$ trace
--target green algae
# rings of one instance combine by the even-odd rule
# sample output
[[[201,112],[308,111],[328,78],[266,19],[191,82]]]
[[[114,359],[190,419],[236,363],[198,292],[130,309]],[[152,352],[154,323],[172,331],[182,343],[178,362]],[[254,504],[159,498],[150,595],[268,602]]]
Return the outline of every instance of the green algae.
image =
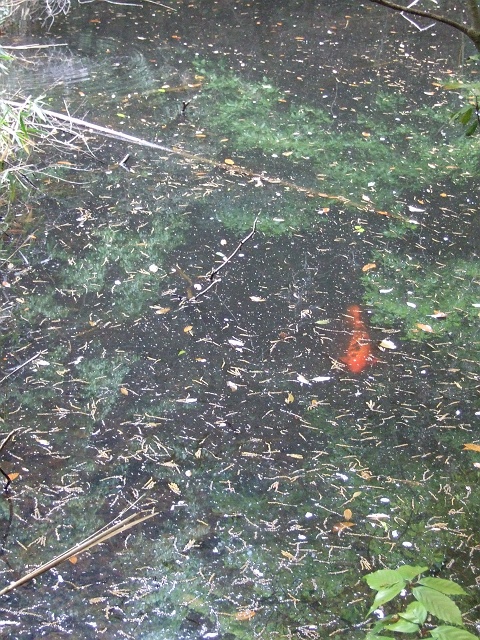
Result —
[[[222,72],[207,65],[199,70],[208,78],[197,103],[211,127],[227,136],[229,148],[242,155],[247,165],[263,157],[268,167],[274,165],[281,175],[295,168],[296,174],[303,175],[306,186],[357,201],[372,202],[379,208],[395,212],[402,211],[398,201],[405,191],[412,192],[453,177],[466,181],[472,177],[472,159],[479,153],[473,141],[459,138],[455,127],[448,128],[448,111],[439,107],[411,106],[401,97],[380,92],[376,93],[368,106],[360,112],[351,107],[343,118],[337,119],[324,109],[296,103],[288,94],[277,89],[268,82],[250,82],[227,71]]]
[[[480,271],[477,261],[454,258],[435,264],[424,264],[417,258],[410,258],[406,255],[401,256],[390,253],[381,253],[373,258],[380,263],[379,268],[364,275],[362,281],[365,287],[365,302],[372,307],[374,322],[388,326],[396,326],[400,324],[405,337],[421,341],[430,341],[434,339],[447,339],[449,347],[460,344],[472,350],[472,357],[479,349],[476,322],[478,315]]]

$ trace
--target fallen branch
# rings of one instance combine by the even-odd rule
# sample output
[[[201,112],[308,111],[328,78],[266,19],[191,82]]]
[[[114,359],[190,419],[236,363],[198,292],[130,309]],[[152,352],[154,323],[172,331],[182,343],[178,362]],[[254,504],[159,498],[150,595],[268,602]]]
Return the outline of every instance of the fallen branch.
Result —
[[[121,132],[76,118],[72,116],[48,110],[42,108],[42,113],[50,118],[62,121],[104,136],[140,146],[158,150],[200,163],[209,165],[225,171],[230,175],[237,175],[247,177],[253,180],[281,186],[306,194],[311,197],[319,197],[339,202],[343,204],[352,206],[363,211],[373,210],[377,214],[404,219],[388,212],[373,208],[339,195],[328,194],[278,178],[270,177],[261,173],[255,172],[239,165],[227,164],[189,152],[177,147],[169,147],[155,143]],[[4,100],[6,104],[18,108],[22,108],[26,105],[20,102]]]
[[[130,516],[104,530],[105,527],[86,539],[55,558],[35,569],[16,581],[12,582],[6,587],[0,590],[0,596],[5,594],[20,586],[32,580],[61,563],[95,546],[104,542],[110,538],[129,529],[134,526],[158,514],[159,513],[155,511],[139,517],[135,513]]]

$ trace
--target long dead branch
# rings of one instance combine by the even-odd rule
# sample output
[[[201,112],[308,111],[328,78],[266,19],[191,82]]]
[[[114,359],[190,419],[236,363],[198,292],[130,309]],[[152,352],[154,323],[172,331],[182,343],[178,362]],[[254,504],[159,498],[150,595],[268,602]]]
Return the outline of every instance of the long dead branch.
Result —
[[[357,202],[343,196],[324,193],[317,190],[306,187],[278,178],[268,176],[248,169],[239,165],[233,165],[217,161],[189,152],[177,147],[170,147],[139,138],[131,135],[79,119],[72,116],[45,109],[41,112],[52,119],[56,119],[101,135],[140,146],[158,150],[182,157],[202,164],[206,164],[222,170],[231,175],[237,175],[247,177],[257,181],[278,185],[306,194],[311,197],[319,197],[339,202],[343,204],[352,206],[363,211],[373,210],[377,214],[395,217],[400,217],[388,212],[369,207],[362,203]],[[26,104],[20,102],[5,100],[6,104],[21,109]]]

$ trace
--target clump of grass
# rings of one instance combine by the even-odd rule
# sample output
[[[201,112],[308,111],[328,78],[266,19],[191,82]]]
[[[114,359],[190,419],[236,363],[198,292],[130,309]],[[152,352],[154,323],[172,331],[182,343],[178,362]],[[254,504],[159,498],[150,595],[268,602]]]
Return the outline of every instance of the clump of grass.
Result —
[[[44,139],[49,136],[49,131],[46,126],[46,119],[41,109],[35,101],[27,100],[22,103],[14,105],[10,104],[8,100],[0,99],[0,201],[8,202],[14,199],[18,186],[28,186],[28,180],[27,175],[30,170],[28,163],[31,154],[40,139]]]

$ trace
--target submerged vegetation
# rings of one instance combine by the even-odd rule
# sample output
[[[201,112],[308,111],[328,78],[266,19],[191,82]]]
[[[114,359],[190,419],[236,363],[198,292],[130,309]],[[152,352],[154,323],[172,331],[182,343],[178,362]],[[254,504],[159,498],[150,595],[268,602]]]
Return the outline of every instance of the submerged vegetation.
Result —
[[[131,147],[125,156],[126,137],[102,147],[93,129],[81,140],[72,126],[68,160],[57,163],[64,147],[53,144],[32,160],[31,143],[43,121],[39,111],[5,112],[9,146],[38,171],[51,150],[57,164],[37,173],[34,195],[17,202],[28,211],[12,213],[3,238],[2,289],[9,318],[3,317],[3,425],[23,429],[3,454],[7,474],[19,473],[3,503],[5,583],[60,552],[128,508],[157,513],[126,538],[116,538],[41,577],[30,591],[19,589],[5,599],[4,620],[28,636],[32,607],[45,618],[41,633],[73,633],[160,640],[176,638],[326,638],[334,635],[355,640],[425,632],[441,640],[467,640],[476,628],[479,537],[474,525],[480,506],[477,486],[479,446],[476,442],[479,275],[474,256],[474,210],[470,201],[478,143],[447,122],[448,104],[437,105],[436,94],[415,103],[387,86],[360,88],[334,112],[275,87],[269,79],[252,79],[212,63],[195,63],[187,76],[196,80],[194,100],[187,83],[171,94],[154,87],[144,101],[132,95],[108,102],[103,84],[92,89],[92,111],[105,101],[101,117],[115,116],[166,137],[163,148]],[[362,304],[362,337],[374,354],[366,371],[345,368],[345,349],[354,339],[348,310]],[[464,618],[437,610],[440,597],[417,589],[433,589],[449,600],[456,580],[466,587]],[[367,617],[370,600],[363,575],[388,615],[372,627]],[[391,600],[413,586],[413,599],[390,614]],[[157,52],[146,50],[141,62],[149,69]],[[449,624],[434,627],[425,612]]]

